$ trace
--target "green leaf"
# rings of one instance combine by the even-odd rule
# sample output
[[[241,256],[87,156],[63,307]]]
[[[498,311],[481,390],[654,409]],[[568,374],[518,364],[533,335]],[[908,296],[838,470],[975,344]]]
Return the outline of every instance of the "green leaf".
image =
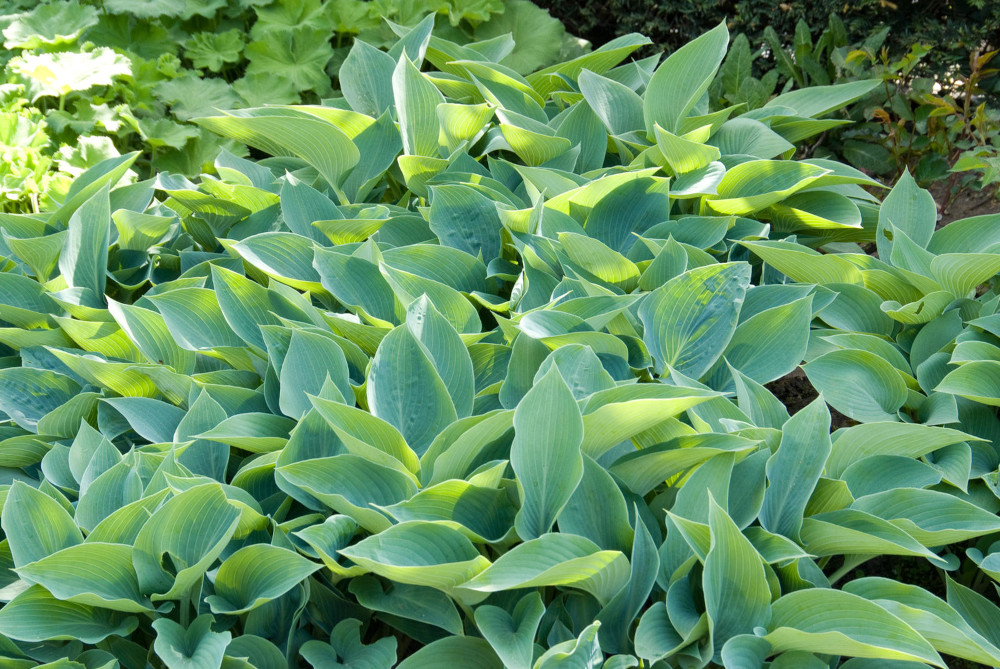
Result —
[[[32,582],[43,586],[58,599],[100,608],[136,613],[152,610],[152,604],[140,594],[136,575],[132,563],[132,547],[120,544],[89,542],[67,547],[17,570],[20,575]]]
[[[411,521],[394,525],[352,546],[339,550],[342,554],[376,574],[398,582],[435,588],[448,591],[465,582],[490,565],[489,561],[479,553],[468,539],[459,532],[439,524],[419,521]]]
[[[443,666],[474,666],[480,669],[503,669],[504,665],[485,640],[473,637],[462,636],[460,637],[448,637],[434,641],[403,660],[395,669],[437,669]]]
[[[723,354],[724,361],[757,384],[765,384],[784,376],[796,368],[806,355],[809,335],[809,323],[812,319],[812,296],[807,297],[755,314],[738,325]],[[719,381],[728,374],[718,363],[709,383],[717,388],[728,387],[728,381]],[[774,346],[775,341],[782,341],[782,346]]]
[[[338,622],[331,632],[329,645],[315,640],[310,640],[303,644],[299,651],[303,658],[317,669],[335,668],[354,669],[388,669],[396,662],[396,639],[390,636],[379,639],[371,644],[365,645],[361,640],[361,621],[354,619],[348,619]]]
[[[523,491],[522,507],[515,521],[515,526],[520,536],[525,539],[539,537],[549,531],[583,476],[583,462],[580,447],[585,432],[579,408],[557,368],[552,368],[530,389],[514,412],[515,437],[511,449],[511,464]]]
[[[370,532],[380,532],[391,525],[389,518],[376,509],[400,502],[413,496],[416,492],[416,486],[411,476],[392,468],[377,464],[359,456],[348,454],[301,461],[281,466],[276,472],[291,485],[304,491],[340,513],[348,515]]]
[[[34,99],[44,96],[62,97],[74,91],[85,91],[95,86],[111,86],[117,77],[132,74],[129,59],[106,47],[97,47],[91,51],[82,53],[67,51],[48,53],[37,53],[27,52],[10,60],[8,67],[14,72],[27,79]]]
[[[286,415],[297,419],[313,407],[308,395],[319,395],[328,379],[346,403],[353,404],[354,394],[350,383],[348,363],[343,350],[335,341],[325,336],[300,330],[293,330],[287,352],[281,364],[279,378],[280,392],[279,406]]]
[[[533,642],[537,629],[545,610],[540,596],[536,593],[530,593],[521,598],[510,613],[496,606],[484,605],[477,608],[474,614],[476,623],[483,635],[503,662],[504,666],[510,669],[531,669],[533,654]]]
[[[76,603],[60,601],[51,595],[41,585],[34,585],[19,594],[0,610],[0,634],[19,641],[36,642],[51,640],[75,640],[90,644],[98,643],[112,635],[127,637],[136,629],[138,622],[137,618],[120,613]]]
[[[6,414],[18,425],[25,429],[34,431],[39,420],[72,399],[80,390],[79,384],[68,376],[48,370],[29,367],[13,367],[0,370],[0,410]]]
[[[220,32],[200,32],[194,34],[184,42],[184,55],[198,69],[208,69],[213,72],[218,72],[228,63],[238,63],[242,58],[242,52],[245,45],[241,30],[233,29]]]
[[[689,270],[649,294],[639,306],[639,315],[644,327],[643,339],[656,362],[656,372],[662,373],[669,368],[691,377],[700,377],[719,359],[735,331],[740,308],[750,280],[748,265],[727,263]]]
[[[244,106],[243,101],[223,79],[199,78],[189,75],[156,84],[154,92],[158,99],[169,105],[172,115],[181,121],[188,121],[202,116],[211,115]],[[184,148],[183,142],[176,148]],[[194,129],[189,126],[181,126],[187,129]]]
[[[830,112],[843,107],[861,98],[880,84],[878,79],[868,79],[827,86],[812,86],[788,92],[773,98],[763,109],[774,108],[779,109],[783,107],[793,110],[796,116],[813,118],[822,116]]]
[[[438,433],[458,418],[454,401],[441,373],[451,378],[449,372],[461,373],[471,383],[471,362],[463,346],[458,342],[465,354],[465,362],[454,347],[455,342],[445,331],[451,325],[437,321],[440,317],[427,300],[415,304],[417,310],[408,312],[407,323],[396,328],[383,339],[372,361],[367,387],[368,401],[373,414],[395,426],[418,455],[422,455]],[[423,330],[423,318],[431,314],[438,316],[427,331]],[[439,357],[434,355],[427,343],[435,347]],[[455,390],[463,394],[468,390],[459,386]],[[453,329],[450,335],[457,337]]]
[[[683,174],[700,169],[719,159],[721,155],[718,148],[677,136],[663,129],[657,124],[654,128],[658,147],[674,174]]]
[[[322,567],[287,549],[265,544],[256,544],[242,548],[231,555],[220,565],[215,578],[215,594],[205,599],[215,614],[240,615],[256,608],[286,593],[297,584]]]
[[[102,300],[105,290],[111,217],[109,199],[109,192],[106,187],[96,193],[74,212],[69,221],[69,233],[59,260],[59,269],[66,279],[68,286],[90,290],[95,297]]]
[[[75,42],[84,31],[98,22],[98,11],[91,6],[82,6],[74,0],[64,3],[39,5],[29,12],[12,17],[13,19],[3,31],[5,39],[4,45],[5,49],[37,49],[41,47],[58,46]]]
[[[792,539],[797,539],[807,504],[821,475],[831,450],[830,431],[830,414],[822,395],[790,418],[782,428],[782,438],[777,452],[768,460],[766,469],[769,485],[765,492],[760,518],[761,527],[773,533],[780,534]]]
[[[655,123],[670,132],[677,132],[690,111],[708,89],[725,56],[729,41],[729,34],[724,22],[672,53],[657,69],[648,84],[644,102],[643,112],[647,134],[653,137]]]
[[[57,502],[47,495],[19,481],[15,481],[6,496],[0,521],[7,539],[14,565],[21,567],[35,562],[64,549],[80,544],[83,540],[82,534],[67,511]]]
[[[463,622],[454,603],[445,593],[430,588],[399,583],[393,583],[384,590],[379,578],[367,574],[352,580],[348,588],[361,605],[372,610],[382,612],[436,626],[454,635],[461,635],[463,631]]]
[[[224,347],[241,347],[245,345],[244,340],[235,333],[228,323],[220,306],[219,297],[214,291],[203,288],[180,288],[148,297],[159,311],[170,334],[178,346],[189,351],[198,351]]]
[[[254,39],[246,47],[245,54],[248,61],[247,76],[263,75],[289,84],[297,93],[312,89],[323,94],[330,90],[330,81],[325,69],[334,54],[328,29],[318,29],[305,25],[288,30],[270,32]]]
[[[832,450],[826,465],[827,472],[833,476],[840,477],[849,466],[866,458],[878,455],[893,455],[918,458],[945,447],[975,438],[970,435],[953,429],[906,423],[872,423],[850,427],[839,433],[832,446]]]
[[[742,163],[728,169],[716,189],[717,195],[706,199],[707,206],[720,214],[733,215],[746,215],[776,204],[793,194],[811,185],[831,171],[803,162],[775,160],[755,160]]]
[[[770,615],[771,594],[760,557],[748,539],[743,535],[724,509],[709,496],[709,523],[711,535],[711,547],[705,558],[703,580],[706,612],[709,618],[715,652],[719,653],[727,640],[736,635],[747,633],[766,623]]]
[[[404,55],[397,64],[392,76],[392,89],[395,100],[397,115],[403,140],[403,150],[408,155],[437,156],[439,129],[436,110],[439,105],[445,102],[444,97],[427,77],[419,71],[409,59]]]
[[[515,50],[503,59],[501,63],[522,74],[533,72],[549,65],[558,58],[562,45],[565,30],[561,22],[549,15],[547,11],[526,0],[508,0],[504,5],[503,11],[477,26],[474,35],[477,40],[488,39],[510,34],[516,45]]]
[[[845,585],[845,591],[873,600],[892,613],[909,624],[940,652],[984,664],[994,664],[1000,661],[1000,650],[981,635],[954,609],[945,602],[920,587],[900,583],[886,578],[870,577],[855,580]]]
[[[896,413],[907,400],[906,386],[898,371],[889,363],[872,353],[855,349],[831,351],[805,365],[803,369],[812,384],[834,408],[851,418],[862,422],[897,421]]]
[[[938,392],[950,393],[992,406],[1000,406],[1000,362],[988,360],[979,360],[965,363],[948,373],[934,390]]]
[[[479,592],[496,592],[521,588],[541,587],[558,585],[580,589],[591,594],[601,603],[605,603],[625,584],[629,576],[628,560],[618,551],[602,551],[590,540],[570,534],[548,533],[520,544],[503,555],[483,571],[460,587]]]
[[[273,154],[298,157],[314,167],[327,182],[335,188],[339,187],[346,175],[360,160],[360,151],[344,132],[333,124],[315,116],[298,112],[286,107],[241,110],[224,116],[206,117],[195,119],[198,124],[216,133]]]
[[[157,635],[152,648],[169,669],[213,669],[221,666],[226,649],[232,638],[231,632],[215,632],[210,629],[215,619],[211,615],[205,614],[197,617],[186,629],[168,618],[159,618],[151,623]]]
[[[151,515],[136,536],[133,560],[141,592],[152,593],[153,601],[184,598],[192,586],[198,583],[211,565],[224,549],[235,532],[240,520],[240,511],[228,501],[219,485],[202,485],[180,493],[168,500]],[[171,565],[175,572],[168,571],[164,565]]]
[[[1000,519],[994,514],[974,504],[946,493],[913,488],[898,488],[862,497],[851,506],[888,520],[905,531],[926,546],[938,546],[950,543],[955,543],[996,531],[1000,526]]]
[[[394,104],[394,93],[392,83],[393,72],[397,66],[387,54],[359,39],[355,39],[350,51],[339,71],[338,77],[344,97],[355,111],[377,118]]]
[[[778,653],[793,650],[872,658],[924,662],[940,667],[946,666],[933,647],[910,626],[876,604],[854,594],[823,588],[815,588],[788,593],[777,600],[772,607],[772,616],[765,639],[772,645],[772,652]]]
[[[892,233],[897,230],[904,233],[911,240],[921,248],[926,248],[934,233],[937,219],[937,209],[933,199],[929,192],[920,188],[907,170],[903,174],[880,206],[876,240],[879,256],[884,259],[890,258],[893,247]]]

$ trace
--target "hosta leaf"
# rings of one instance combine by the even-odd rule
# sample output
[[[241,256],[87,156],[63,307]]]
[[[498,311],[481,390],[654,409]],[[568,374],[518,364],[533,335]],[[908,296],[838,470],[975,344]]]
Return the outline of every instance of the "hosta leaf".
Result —
[[[643,338],[655,361],[657,371],[663,373],[668,367],[689,376],[698,377],[705,373],[722,354],[735,330],[740,307],[749,283],[749,268],[745,265],[730,263],[693,269],[671,280],[645,298],[638,310],[645,330]]]
[[[627,453],[614,462],[609,471],[620,479],[636,494],[643,495],[677,474],[698,465],[712,457],[732,451],[745,451],[754,447],[756,442],[734,435],[711,433],[705,433],[678,437],[661,444],[647,447],[635,452]]]
[[[83,541],[82,534],[65,509],[49,496],[19,481],[15,481],[6,496],[2,514],[2,525],[14,563],[19,568],[35,562],[61,550],[79,544]]]
[[[672,53],[657,69],[649,83],[644,102],[643,112],[647,134],[653,137],[654,123],[670,132],[676,132],[690,111],[709,87],[725,55],[729,40],[728,30],[723,23]]]
[[[681,413],[714,397],[714,393],[696,389],[661,385],[639,384],[605,389],[590,395],[583,409],[584,435],[582,449],[589,456],[597,458],[614,446]]]
[[[715,147],[686,139],[664,130],[657,125],[654,129],[658,147],[668,164],[675,174],[684,174],[703,168],[721,157],[719,149]]]
[[[186,628],[167,618],[160,618],[154,621],[152,625],[157,634],[153,646],[157,655],[169,669],[198,669],[221,666],[225,651],[232,638],[231,632],[215,632],[210,628],[215,619],[207,613],[198,617]]]
[[[432,587],[447,591],[463,583],[480,572],[491,563],[473,547],[471,542],[459,532],[439,524],[419,521],[410,521],[395,525],[339,552],[375,573],[398,582]]]
[[[969,538],[993,532],[1000,528],[1000,521],[995,515],[974,504],[942,492],[911,488],[898,488],[862,497],[851,506],[890,521],[908,533],[925,546],[936,546],[963,541]]]
[[[280,394],[279,405],[283,413],[294,418],[299,418],[313,407],[308,395],[319,395],[328,380],[332,383],[346,403],[353,404],[354,396],[350,381],[348,363],[343,350],[335,341],[325,336],[293,329],[288,350],[281,365],[279,378]]]
[[[862,97],[874,88],[880,84],[876,79],[869,79],[828,86],[813,86],[806,89],[796,90],[780,95],[771,100],[764,108],[779,108],[784,107],[794,110],[795,114],[802,117],[818,117],[848,104]]]
[[[831,449],[830,434],[830,415],[824,400],[822,396],[789,419],[782,427],[782,438],[778,450],[768,461],[766,470],[769,484],[764,496],[763,506],[760,515],[761,526],[770,532],[797,539],[807,503],[823,470]]]
[[[815,588],[786,594],[774,603],[766,640],[771,643],[773,653],[795,650],[873,658],[924,662],[940,667],[946,666],[933,647],[910,626],[876,604],[856,595],[831,589]]]
[[[79,207],[70,218],[68,226],[69,232],[59,262],[59,267],[69,286],[88,289],[96,296],[103,297],[105,288],[111,218],[109,199],[109,190],[101,189]]]
[[[810,516],[804,520],[801,531],[801,540],[806,550],[815,555],[892,555],[921,556],[943,567],[943,561],[906,532],[895,525],[874,515],[855,509],[842,509]]]
[[[387,421],[398,429],[418,455],[422,454],[440,431],[458,417],[452,396],[436,365],[436,360],[414,331],[420,332],[416,312],[407,324],[397,327],[383,339],[373,360],[367,388],[369,403],[375,416]],[[450,362],[450,358],[441,363],[456,366],[460,364],[459,357]],[[405,375],[398,372],[402,369],[410,370]],[[462,388],[455,388],[455,392],[462,392]],[[470,373],[468,381],[473,381]]]
[[[874,354],[864,351],[851,349],[833,351],[814,360],[803,367],[810,381],[832,406],[842,413],[861,422],[896,421],[896,412],[907,399],[905,383],[894,367]]]
[[[201,288],[181,288],[152,296],[149,298],[162,315],[167,328],[177,345],[189,351],[196,351],[222,347],[242,347],[246,343],[230,327],[220,306],[218,295],[209,289]]]
[[[52,594],[62,600],[111,610],[136,613],[151,610],[152,606],[140,593],[136,575],[132,563],[132,547],[120,544],[87,542],[65,548],[19,569],[18,573],[23,577],[46,588]]]
[[[970,435],[948,428],[902,423],[873,423],[851,427],[839,433],[833,444],[831,453],[826,465],[827,472],[834,476],[840,476],[848,466],[865,458],[877,455],[898,455],[917,458],[944,447],[972,439]]]
[[[412,472],[418,471],[420,467],[419,459],[406,443],[402,435],[390,424],[364,411],[349,405],[317,397],[310,397],[311,403],[316,410],[329,424],[349,452],[361,455],[371,460],[378,460],[384,462],[381,453],[389,456]]]
[[[557,585],[582,589],[604,603],[628,580],[628,562],[619,551],[602,551],[592,542],[582,537],[558,533],[550,533],[525,542],[497,559],[495,563],[464,584],[461,588],[484,592],[493,592],[521,588]]]
[[[929,192],[919,187],[908,171],[904,171],[898,182],[886,197],[880,209],[876,241],[880,258],[890,258],[893,247],[892,231],[899,230],[921,248],[926,248],[933,235],[937,218],[936,206]]]
[[[710,622],[716,652],[720,652],[724,643],[733,636],[751,631],[756,627],[766,623],[770,615],[771,596],[761,559],[758,553],[724,510],[710,496],[709,523],[712,538],[710,549],[705,559],[703,582],[706,609]]]
[[[419,520],[439,522],[460,531],[474,542],[499,541],[509,532],[516,511],[509,501],[506,491],[474,485],[465,481],[453,480],[443,482],[425,489],[403,502],[384,508],[386,512],[398,521]]]
[[[225,547],[239,524],[240,511],[227,500],[220,487],[216,485],[203,485],[183,492],[171,498],[152,514],[136,536],[133,560],[141,593],[152,593],[153,601],[181,598],[201,578]],[[177,573],[172,573],[164,567],[170,564]]]
[[[475,622],[505,666],[511,669],[530,669],[532,664],[533,648],[533,640],[545,610],[541,599],[535,592],[521,597],[511,614],[496,606],[482,605],[475,610]]]
[[[421,586],[392,583],[385,591],[378,577],[367,575],[352,579],[349,589],[363,606],[370,609],[436,626],[455,635],[462,635],[462,620],[454,603],[448,596],[437,590]]]
[[[329,645],[315,640],[308,641],[302,645],[299,652],[305,660],[317,669],[332,667],[350,669],[388,669],[395,662],[397,640],[393,637],[385,637],[367,645],[362,642],[360,634],[361,622],[355,619],[347,619],[339,622],[331,632]]]
[[[225,116],[204,117],[195,120],[209,130],[259,149],[280,155],[296,156],[313,166],[332,187],[339,187],[345,174],[359,162],[360,154],[356,146],[344,132],[331,123],[308,115],[290,112],[275,114],[247,110]]]
[[[988,360],[980,360],[966,363],[951,371],[944,377],[935,389],[938,392],[949,393],[994,406],[1000,406],[1000,362]]]
[[[29,367],[12,367],[0,370],[0,409],[24,429],[34,430],[39,420],[68,401],[81,390],[79,384],[68,376],[48,370]]]
[[[344,454],[287,464],[277,470],[278,474],[291,485],[304,491],[340,513],[350,516],[360,525],[371,532],[379,532],[389,527],[391,523],[387,516],[371,507],[388,506],[412,497],[417,491],[412,477],[396,469],[383,466],[351,454]]]
[[[467,636],[442,638],[429,644],[405,659],[398,665],[396,669],[434,669],[444,666],[476,666],[485,669],[500,669],[505,666],[485,640]]]
[[[610,134],[619,135],[644,128],[643,101],[633,90],[618,82],[585,70],[579,76],[578,83],[588,105],[604,124]]]
[[[807,187],[829,172],[823,168],[799,162],[789,161],[756,160],[742,163],[728,170],[718,185],[716,196],[707,200],[707,205],[720,214],[737,215],[746,215],[778,203],[790,195]]]
[[[873,600],[909,624],[929,641],[938,651],[984,664],[996,663],[1000,657],[1000,650],[977,632],[956,610],[924,589],[896,582],[886,578],[870,577],[855,580],[845,585],[845,591]]]
[[[538,537],[549,531],[583,476],[583,462],[580,448],[584,432],[580,410],[557,368],[551,368],[528,392],[514,413],[514,441],[511,447],[511,465],[523,490],[522,506],[515,521],[518,534],[525,539]]]
[[[862,273],[857,267],[842,257],[835,255],[822,255],[805,247],[784,242],[744,242],[740,242],[768,264],[795,281],[806,283],[823,283],[862,284],[864,280]]]
[[[34,585],[19,594],[0,610],[0,634],[15,640],[31,642],[74,639],[89,644],[97,643],[113,635],[126,637],[136,629],[138,623],[137,618],[120,613],[76,603],[60,601],[51,595],[41,585]]]
[[[244,547],[227,558],[218,569],[215,579],[215,595],[206,598],[214,614],[238,615],[256,608],[282,595],[318,569],[320,565],[312,562],[287,549],[265,544],[258,544]]]
[[[445,102],[444,97],[431,81],[416,68],[409,58],[404,55],[396,65],[392,77],[392,88],[403,141],[404,152],[408,155],[436,156],[438,147],[439,127],[436,110],[439,105]]]

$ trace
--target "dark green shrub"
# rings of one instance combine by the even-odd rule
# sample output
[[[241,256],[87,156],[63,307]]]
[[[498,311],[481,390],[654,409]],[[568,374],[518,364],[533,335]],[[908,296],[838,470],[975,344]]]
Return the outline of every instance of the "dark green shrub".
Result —
[[[1000,3],[989,0],[923,0],[918,3],[893,3],[886,0],[817,0],[810,2],[799,0],[676,0],[669,2],[662,0],[541,0],[539,4],[565,23],[568,31],[599,45],[617,36],[636,31],[650,37],[655,45],[670,52],[697,36],[707,27],[726,19],[732,32],[747,34],[753,45],[764,44],[764,31],[770,26],[787,46],[794,43],[799,21],[805,21],[814,37],[823,30],[831,13],[842,19],[850,40],[859,40],[884,27],[891,28],[887,46],[894,55],[901,55],[915,42],[932,43],[935,52],[921,64],[927,73],[946,73],[952,65],[966,62],[970,52],[983,44],[997,48],[1000,37]]]

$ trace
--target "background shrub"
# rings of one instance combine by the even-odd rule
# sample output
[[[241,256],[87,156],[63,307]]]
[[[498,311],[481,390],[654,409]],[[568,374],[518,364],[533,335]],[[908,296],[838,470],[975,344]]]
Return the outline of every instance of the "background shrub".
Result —
[[[914,42],[934,44],[935,50],[921,68],[930,74],[947,74],[955,65],[967,62],[969,52],[982,46],[988,49],[1000,47],[1000,4],[989,0],[924,0],[895,3],[884,0],[825,0],[780,2],[764,0],[540,0],[540,4],[565,23],[568,30],[599,45],[617,36],[635,31],[648,36],[657,47],[673,51],[698,35],[707,27],[726,19],[732,32],[747,34],[754,46],[764,44],[764,29],[771,27],[787,46],[794,42],[799,22],[804,21],[813,37],[818,37],[832,13],[842,20],[851,40],[859,40],[884,27],[891,29],[887,44],[895,56],[903,55]]]

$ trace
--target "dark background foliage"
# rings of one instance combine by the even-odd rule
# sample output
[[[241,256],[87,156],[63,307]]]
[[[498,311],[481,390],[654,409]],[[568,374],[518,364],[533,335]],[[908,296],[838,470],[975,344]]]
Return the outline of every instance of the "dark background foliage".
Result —
[[[789,45],[793,40],[798,22],[803,19],[816,37],[826,27],[830,13],[837,14],[843,22],[852,41],[861,39],[886,26],[891,29],[886,44],[894,55],[905,53],[914,42],[933,44],[934,50],[921,64],[925,74],[947,74],[951,67],[966,64],[970,52],[985,45],[987,50],[1000,47],[1000,3],[993,0],[901,0],[897,3],[879,0],[676,0],[539,0],[539,4],[565,23],[568,30],[599,45],[619,35],[635,31],[649,36],[659,48],[672,51],[721,21],[726,19],[732,33],[746,33],[754,47],[763,44],[763,30],[770,25]],[[1000,82],[993,81],[994,91],[1000,89]]]

